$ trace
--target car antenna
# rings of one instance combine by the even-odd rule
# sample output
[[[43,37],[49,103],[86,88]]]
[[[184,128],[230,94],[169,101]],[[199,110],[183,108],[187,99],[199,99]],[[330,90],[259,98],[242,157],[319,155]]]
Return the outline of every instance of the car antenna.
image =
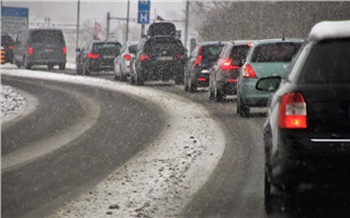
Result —
[[[284,30],[282,33],[282,40],[285,41]]]

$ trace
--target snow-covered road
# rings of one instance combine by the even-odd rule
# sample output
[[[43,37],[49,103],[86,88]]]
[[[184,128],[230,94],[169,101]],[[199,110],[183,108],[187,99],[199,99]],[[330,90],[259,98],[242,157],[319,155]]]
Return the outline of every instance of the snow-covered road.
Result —
[[[155,90],[151,88],[132,86],[128,84],[88,77],[35,71],[19,70],[11,66],[4,65],[1,71],[3,75],[28,77],[62,81],[72,83],[76,83],[99,87],[125,93],[145,101],[150,101],[158,105],[167,115],[167,128],[163,129],[157,139],[145,149],[112,173],[98,185],[73,201],[69,202],[49,216],[50,218],[63,217],[181,217],[181,212],[193,195],[205,182],[216,166],[223,152],[225,144],[225,137],[220,125],[211,118],[207,110],[200,105],[179,96]],[[17,90],[10,87],[2,86],[2,116],[12,117],[16,114],[24,113],[31,103],[25,100],[25,94],[21,95],[21,90]],[[19,103],[13,104],[13,100]]]

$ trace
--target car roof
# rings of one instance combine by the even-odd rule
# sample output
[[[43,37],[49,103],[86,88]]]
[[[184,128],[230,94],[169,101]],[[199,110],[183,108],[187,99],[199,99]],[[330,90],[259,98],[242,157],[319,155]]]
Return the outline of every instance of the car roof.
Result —
[[[203,42],[197,42],[196,44],[200,46],[204,46],[215,45],[222,44],[224,45],[230,42],[228,41],[205,41]]]
[[[230,42],[233,43],[235,45],[243,45],[252,43],[257,40],[234,40]]]
[[[258,40],[254,41],[254,45],[261,44],[267,44],[280,42],[284,42],[288,43],[292,42],[299,43],[303,43],[304,41],[304,39],[294,38],[276,38],[272,39],[266,39]]]
[[[314,25],[309,34],[308,40],[320,40],[327,39],[342,38],[346,38],[350,37],[350,20],[347,20],[343,21],[323,21],[318,23]]]

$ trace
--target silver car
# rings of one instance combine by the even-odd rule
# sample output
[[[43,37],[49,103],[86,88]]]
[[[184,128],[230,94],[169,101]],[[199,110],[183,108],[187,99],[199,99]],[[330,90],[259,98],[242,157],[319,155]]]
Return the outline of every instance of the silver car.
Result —
[[[135,53],[137,48],[138,42],[134,41],[130,41],[132,42],[125,42],[122,47],[120,53],[116,57],[114,60],[114,75],[115,80],[126,81],[128,76],[130,76],[130,62]]]

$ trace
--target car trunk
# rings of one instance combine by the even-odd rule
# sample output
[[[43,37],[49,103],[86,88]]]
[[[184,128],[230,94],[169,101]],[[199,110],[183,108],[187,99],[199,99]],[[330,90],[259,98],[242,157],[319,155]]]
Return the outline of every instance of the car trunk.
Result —
[[[350,88],[348,84],[327,85],[323,84],[313,85],[307,84],[309,85],[299,85],[300,89],[305,99],[307,107],[307,119],[310,138],[339,139],[350,139]]]

